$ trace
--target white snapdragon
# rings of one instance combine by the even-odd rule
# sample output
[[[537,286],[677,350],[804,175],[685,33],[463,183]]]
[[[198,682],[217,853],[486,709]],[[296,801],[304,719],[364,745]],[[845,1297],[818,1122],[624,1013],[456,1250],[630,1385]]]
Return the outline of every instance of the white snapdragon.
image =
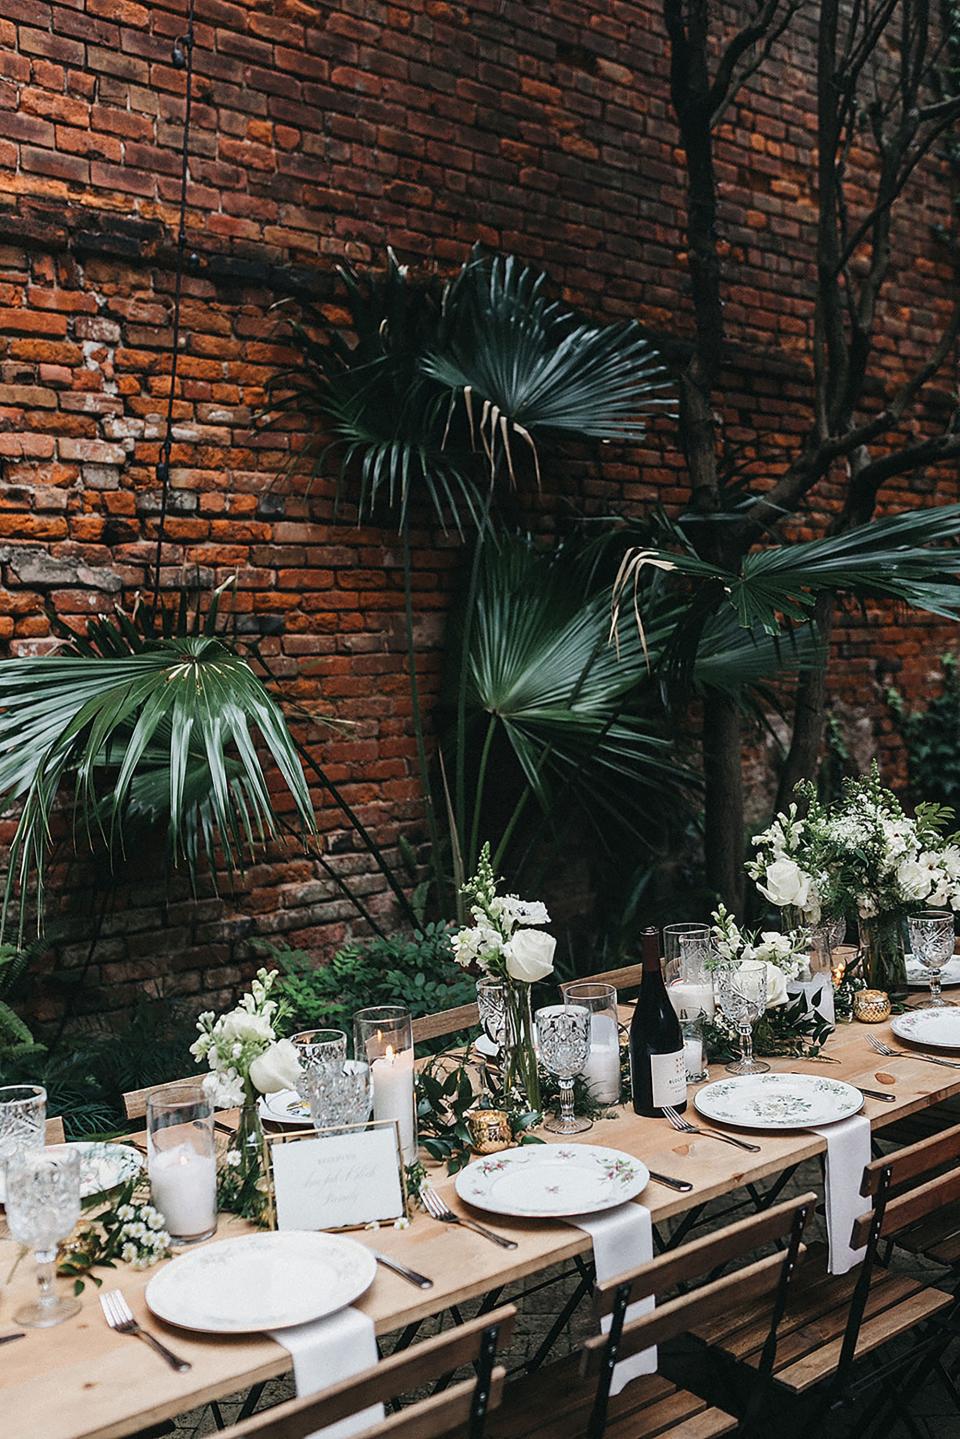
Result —
[[[209,1072],[204,1078],[203,1087],[211,1102],[218,1107],[234,1107],[242,1104],[250,1086],[265,1092],[291,1086],[298,1072],[295,1052],[287,1040],[278,1040],[275,1027],[279,1014],[278,1002],[270,997],[278,972],[261,969],[246,993],[234,1008],[218,1018],[210,1011],[201,1014],[197,1022],[199,1036],[190,1049],[198,1062],[206,1061]]]
[[[452,940],[454,959],[464,967],[473,967],[527,984],[543,978],[553,970],[556,941],[540,927],[551,919],[543,902],[524,900],[516,895],[498,895],[490,858],[489,845],[485,845],[480,856],[477,873],[463,891],[472,901],[470,911],[473,923],[459,930]]]

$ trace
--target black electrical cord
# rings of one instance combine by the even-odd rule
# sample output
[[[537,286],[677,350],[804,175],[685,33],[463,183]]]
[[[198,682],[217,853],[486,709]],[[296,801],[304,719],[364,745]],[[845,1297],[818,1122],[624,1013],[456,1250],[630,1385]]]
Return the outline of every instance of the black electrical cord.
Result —
[[[180,197],[172,329],[172,350],[165,434],[156,473],[161,492],[161,504],[158,524],[151,617],[151,622],[155,620],[159,602],[162,551],[168,505],[173,422],[181,324],[182,281],[187,237],[185,224],[189,167],[189,147],[192,101],[195,0],[190,0],[186,30],[174,43],[171,60],[176,68],[185,70],[185,103],[181,157]]]

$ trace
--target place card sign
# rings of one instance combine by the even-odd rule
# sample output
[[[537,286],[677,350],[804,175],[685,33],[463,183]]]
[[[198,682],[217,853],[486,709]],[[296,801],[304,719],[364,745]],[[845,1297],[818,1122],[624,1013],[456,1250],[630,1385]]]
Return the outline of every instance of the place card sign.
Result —
[[[279,1230],[328,1230],[353,1228],[406,1215],[405,1187],[397,1124],[391,1121],[351,1127],[337,1132],[311,1130],[266,1136],[272,1225]]]

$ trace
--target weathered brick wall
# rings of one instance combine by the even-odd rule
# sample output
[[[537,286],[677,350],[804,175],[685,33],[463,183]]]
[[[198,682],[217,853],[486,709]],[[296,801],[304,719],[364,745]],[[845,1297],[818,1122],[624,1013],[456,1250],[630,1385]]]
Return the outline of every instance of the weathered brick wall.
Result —
[[[316,292],[336,311],[330,276],[335,261],[377,262],[388,242],[411,261],[449,268],[478,240],[547,266],[568,298],[603,320],[634,314],[658,333],[689,331],[676,135],[668,104],[665,46],[657,0],[610,0],[590,7],[567,0],[249,0],[198,0],[188,230],[198,260],[187,277],[164,582],[172,585],[189,565],[209,584],[236,573],[240,627],[257,635],[290,694],[349,728],[314,732],[315,752],[391,856],[401,829],[416,839],[421,827],[402,646],[399,558],[393,536],[333,515],[332,486],[281,476],[289,436],[254,434],[249,421],[280,358],[269,307],[288,293]],[[145,583],[156,539],[156,471],[168,385],[173,256],[184,83],[170,50],[183,28],[187,0],[5,0],[0,21],[0,635],[11,654],[39,653],[51,644],[44,604],[77,619],[130,599]],[[726,117],[720,160],[730,336],[737,356],[724,395],[725,434],[759,477],[775,473],[807,424],[813,212],[812,29],[801,21]],[[323,952],[355,922],[348,901],[310,864],[270,855],[231,896],[192,901],[184,885],[159,883],[157,856],[133,856],[90,974],[118,1007],[150,984],[185,993],[228,989],[248,966],[250,935],[284,933]],[[930,168],[895,229],[896,273],[878,344],[889,380],[923,353],[949,302],[950,277],[928,231],[947,212],[946,190]],[[544,494],[527,497],[531,524],[548,528],[573,507],[588,512],[684,500],[682,466],[669,425],[657,425],[645,450],[611,450],[550,471]],[[875,713],[875,663],[893,650],[906,686],[921,690],[941,638],[919,620],[870,625],[853,618],[838,639],[837,693],[851,714]],[[444,607],[459,554],[453,540],[427,527],[413,536],[425,695],[434,693]],[[84,965],[96,892],[93,866],[73,861],[54,870],[69,966]],[[332,860],[380,914],[390,913],[383,886],[325,795],[315,795]],[[939,475],[914,488],[952,494],[952,476]]]

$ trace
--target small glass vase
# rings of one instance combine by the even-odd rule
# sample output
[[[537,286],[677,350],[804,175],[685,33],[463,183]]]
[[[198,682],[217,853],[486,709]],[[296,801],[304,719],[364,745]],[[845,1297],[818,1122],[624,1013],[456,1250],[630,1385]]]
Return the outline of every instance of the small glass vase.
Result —
[[[258,1095],[251,1083],[247,1080],[235,1135],[228,1147],[235,1155],[235,1162],[226,1169],[230,1179],[230,1209],[251,1220],[258,1220],[266,1207],[266,1199],[264,1185],[264,1134],[258,1108]]]
[[[537,1054],[534,1044],[534,1025],[531,1002],[531,985],[506,978],[504,985],[505,1030],[503,1045],[503,1075],[505,1092],[519,1095],[529,1110],[540,1111],[541,1101]]]
[[[891,994],[907,991],[902,918],[898,914],[884,913],[868,919],[860,918],[858,922],[861,969],[869,987]]]

